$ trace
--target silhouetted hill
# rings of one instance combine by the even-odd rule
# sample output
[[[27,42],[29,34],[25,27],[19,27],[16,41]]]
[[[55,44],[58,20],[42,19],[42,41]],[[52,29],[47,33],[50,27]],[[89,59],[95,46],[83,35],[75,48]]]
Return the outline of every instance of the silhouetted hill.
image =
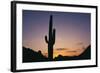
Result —
[[[23,62],[35,62],[44,61],[48,59],[46,57],[42,55],[41,51],[38,51],[38,52],[31,50],[33,49],[23,47]]]
[[[89,45],[86,49],[80,56],[81,58],[86,59],[90,59],[91,57],[91,46]]]
[[[77,60],[81,59],[77,56],[72,56],[74,57],[70,56],[65,56],[59,55],[59,56],[54,58],[55,61],[60,61],[67,60],[65,61],[70,60]]]
[[[65,61],[70,60],[80,60],[87,59],[91,59],[91,46],[89,45],[86,49],[81,55],[77,56],[71,56],[73,57],[69,56],[64,56],[60,55],[56,57],[52,60],[50,60],[44,56],[41,52],[42,51],[38,51],[38,52],[31,50],[33,49],[23,47],[23,62],[37,62],[50,61],[62,61],[67,60]]]

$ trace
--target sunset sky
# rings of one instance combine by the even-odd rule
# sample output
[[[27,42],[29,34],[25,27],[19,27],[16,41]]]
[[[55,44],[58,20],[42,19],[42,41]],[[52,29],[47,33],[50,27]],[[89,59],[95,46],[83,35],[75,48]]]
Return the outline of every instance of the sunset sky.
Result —
[[[60,54],[63,55],[68,56],[72,56],[77,55],[83,52],[83,47],[87,47],[87,46],[92,43],[90,43],[91,37],[90,38],[91,34],[90,35],[91,31],[90,24],[91,20],[90,22],[91,15],[88,13],[78,13],[72,12],[74,13],[68,12],[57,12],[41,11],[35,11],[27,10],[23,10],[23,29],[22,27],[23,34],[22,39],[23,37],[23,43],[22,43],[24,47],[30,48],[36,51],[41,50],[44,55],[48,54],[47,53],[48,48],[48,44],[45,41],[45,35],[47,35],[48,37],[49,25],[50,15],[54,16],[53,17],[53,28],[57,29],[56,30],[56,38],[54,48],[54,55],[56,56]]]

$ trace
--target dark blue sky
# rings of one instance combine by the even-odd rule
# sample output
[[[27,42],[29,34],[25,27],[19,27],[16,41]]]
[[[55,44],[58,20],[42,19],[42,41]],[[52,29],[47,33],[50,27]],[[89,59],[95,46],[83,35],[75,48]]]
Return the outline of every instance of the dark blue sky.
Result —
[[[75,49],[80,47],[81,46],[77,44],[79,43],[82,43],[82,46],[86,46],[85,47],[90,44],[90,37],[91,33],[90,29],[91,25],[90,27],[91,21],[90,22],[91,15],[88,13],[76,13],[72,12],[74,13],[68,12],[56,12],[40,11],[35,11],[27,10],[23,10],[23,46],[31,48],[34,50],[41,50],[43,52],[47,51],[47,44],[44,39],[45,35],[48,35],[48,31],[49,25],[50,15],[53,15],[53,28],[57,29],[56,30],[56,40],[54,48],[66,48]]]

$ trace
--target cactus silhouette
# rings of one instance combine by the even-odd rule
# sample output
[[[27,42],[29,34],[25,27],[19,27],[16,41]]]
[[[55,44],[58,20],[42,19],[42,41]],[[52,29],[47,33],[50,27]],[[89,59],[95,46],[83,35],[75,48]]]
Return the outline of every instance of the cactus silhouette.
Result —
[[[57,30],[53,29],[53,23],[52,25],[53,21],[52,14],[50,17],[49,26],[49,30],[48,39],[46,35],[45,37],[45,40],[48,45],[48,58],[49,60],[53,60],[53,46],[55,43],[55,37],[56,31]]]

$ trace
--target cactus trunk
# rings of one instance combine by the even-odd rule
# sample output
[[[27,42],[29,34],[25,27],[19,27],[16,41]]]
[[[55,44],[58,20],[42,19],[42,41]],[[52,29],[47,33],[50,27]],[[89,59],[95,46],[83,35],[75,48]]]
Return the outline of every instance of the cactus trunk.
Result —
[[[53,28],[52,20],[53,22],[52,16],[51,14],[50,18],[49,27],[49,36],[48,34],[49,39],[48,40],[46,35],[45,38],[45,40],[48,45],[48,58],[49,60],[53,60],[53,46],[55,43],[55,36],[56,30],[51,28]]]

